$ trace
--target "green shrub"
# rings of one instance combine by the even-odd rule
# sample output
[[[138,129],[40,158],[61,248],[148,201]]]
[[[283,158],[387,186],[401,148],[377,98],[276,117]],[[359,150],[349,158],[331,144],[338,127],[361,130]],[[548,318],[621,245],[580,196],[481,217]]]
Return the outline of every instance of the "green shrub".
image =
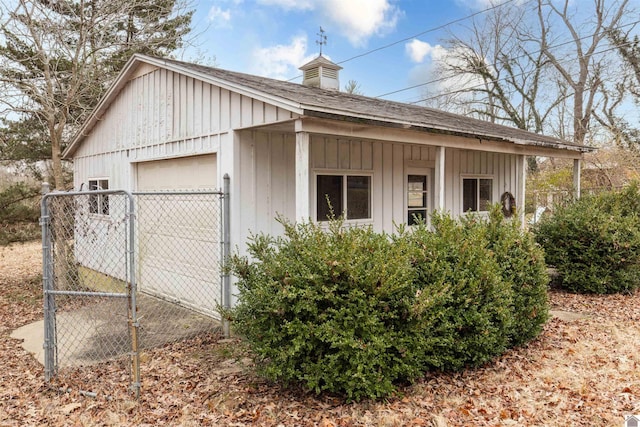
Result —
[[[619,192],[608,192],[593,196],[585,196],[578,200],[556,207],[554,214],[543,219],[534,229],[537,240],[545,250],[546,261],[557,268],[561,287],[574,292],[606,294],[632,291],[640,286],[640,193],[637,185],[632,185]]]
[[[511,288],[502,280],[496,261],[487,251],[488,242],[484,230],[469,223],[459,224],[449,217],[436,214],[432,219],[433,233],[422,225],[405,236],[412,241],[417,256],[415,263],[417,287],[419,291],[412,309],[413,318],[408,330],[413,330],[419,343],[417,351],[421,353],[418,357],[427,369],[454,370],[483,363],[502,353],[508,346],[507,332],[510,327],[509,307],[512,299]]]
[[[398,383],[415,380],[429,370],[453,370],[485,363],[510,347],[527,341],[539,333],[548,313],[545,289],[547,281],[542,255],[531,237],[521,232],[517,225],[500,217],[496,208],[489,221],[471,215],[458,222],[445,215],[433,215],[433,232],[423,224],[408,229],[400,228],[394,236],[374,233],[370,228],[346,227],[338,220],[324,226],[307,223],[294,225],[283,220],[284,237],[254,236],[247,245],[250,257],[232,256],[230,269],[238,278],[238,304],[228,314],[236,331],[247,339],[261,373],[270,379],[287,383],[299,383],[316,392],[327,391],[344,395],[350,399],[375,398],[391,394]]]
[[[407,256],[399,245],[393,245],[387,236],[374,233],[370,228],[342,228],[340,221],[332,222],[326,231],[314,224],[293,225],[284,221],[285,238],[255,236],[248,245],[248,251],[255,261],[235,256],[231,261],[233,272],[238,277],[239,301],[232,315],[235,329],[247,339],[257,359],[259,369],[268,379],[299,382],[317,392],[325,390],[344,394],[351,399],[385,396],[394,390],[394,382],[416,377],[421,372],[402,358],[402,343],[394,326],[408,316],[408,301],[411,295],[412,270]]]
[[[498,205],[491,210],[486,229],[488,234],[489,248],[493,253],[504,281],[508,282],[512,290],[511,325],[508,334],[511,346],[518,346],[538,336],[549,317],[549,307],[547,289],[549,278],[542,248],[537,244],[533,234],[521,231],[521,224],[514,220],[506,220],[502,214]]]

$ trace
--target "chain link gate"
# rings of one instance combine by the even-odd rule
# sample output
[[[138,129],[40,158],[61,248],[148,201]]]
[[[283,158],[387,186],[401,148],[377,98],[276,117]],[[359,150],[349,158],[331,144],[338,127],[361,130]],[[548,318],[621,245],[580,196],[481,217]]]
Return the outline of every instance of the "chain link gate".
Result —
[[[60,368],[89,364],[116,357],[129,356],[132,389],[137,396],[139,392],[139,355],[138,351],[134,244],[133,199],[129,193],[122,191],[101,190],[97,191],[68,193],[58,192],[44,194],[41,205],[41,216],[43,252],[44,336],[45,381],[49,383],[59,373]]]
[[[229,307],[229,277],[221,266],[229,252],[228,177],[225,177],[225,192],[158,192],[130,193],[122,191],[57,192],[45,194],[42,201],[43,259],[43,281],[45,304],[45,379],[48,384],[66,367],[116,361],[129,372],[132,391],[137,395],[140,391],[141,351],[220,329],[219,307]],[[228,335],[228,323],[222,329]]]

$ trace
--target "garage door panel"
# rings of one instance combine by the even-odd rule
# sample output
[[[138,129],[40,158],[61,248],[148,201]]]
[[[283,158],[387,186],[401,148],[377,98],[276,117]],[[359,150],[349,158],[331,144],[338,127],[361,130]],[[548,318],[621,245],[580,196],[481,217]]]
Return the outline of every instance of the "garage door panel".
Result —
[[[181,190],[193,191],[194,190],[212,190],[217,188],[217,160],[215,154],[162,160],[138,163],[137,168],[137,185],[138,191]]]
[[[167,299],[180,301],[184,305],[203,313],[217,317],[216,308],[221,298],[220,273],[220,198],[214,194],[198,193],[198,190],[211,190],[216,188],[216,155],[201,156],[140,163],[137,168],[138,191],[152,193],[138,196],[138,285],[140,290]]]

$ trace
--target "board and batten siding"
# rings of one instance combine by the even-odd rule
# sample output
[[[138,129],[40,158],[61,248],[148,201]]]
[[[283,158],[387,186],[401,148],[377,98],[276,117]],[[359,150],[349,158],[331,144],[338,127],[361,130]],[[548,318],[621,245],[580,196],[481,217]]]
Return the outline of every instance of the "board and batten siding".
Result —
[[[293,113],[280,108],[182,74],[159,68],[146,68],[126,84],[94,127],[74,155],[76,182],[76,187],[84,182],[106,163],[117,162],[119,166],[112,166],[113,177],[127,176],[121,180],[126,189],[134,189],[134,173],[129,165],[136,162],[221,152],[226,142],[230,143],[233,129],[277,122],[292,119]],[[219,168],[218,182],[222,181],[223,168]]]
[[[275,218],[279,215],[291,219],[295,218],[295,135],[291,133],[268,132],[258,131],[243,131],[238,133],[240,144],[239,156],[240,184],[233,187],[238,189],[237,193],[232,195],[232,203],[235,197],[238,214],[232,215],[237,224],[232,224],[239,234],[238,246],[243,249],[251,233],[261,232],[274,235],[281,235],[284,230],[282,226]]]
[[[406,176],[409,170],[423,170],[430,175],[430,205],[433,210],[434,176],[436,153],[436,146],[332,138],[313,135],[311,139],[311,154],[310,165],[313,177],[318,173],[324,171],[336,171],[372,173],[372,213],[374,230],[393,232],[396,224],[404,223],[406,219]],[[462,179],[466,177],[484,177],[493,179],[493,201],[498,202],[502,193],[508,190],[518,198],[517,155],[455,149],[446,149],[445,160],[445,209],[456,216],[462,214]],[[315,189],[312,182],[312,206],[315,207]]]
[[[430,197],[433,210],[434,176],[436,153],[435,146],[352,139],[344,139],[319,135],[310,135],[310,178],[311,216],[315,220],[315,177],[317,173],[330,172],[364,173],[372,175],[372,206],[373,226],[376,231],[394,232],[396,224],[406,222],[406,175],[409,170],[423,169],[430,177]],[[290,219],[295,219],[295,134],[255,131],[240,132],[240,160],[241,180],[238,198],[240,211],[238,229],[242,233],[239,244],[243,247],[250,233],[261,232],[278,235],[283,232],[282,226],[274,219],[280,214]],[[445,209],[455,215],[462,214],[462,178],[467,177],[485,177],[493,179],[493,199],[498,202],[503,191],[509,191],[517,197],[517,155],[455,149],[447,149],[445,161]]]

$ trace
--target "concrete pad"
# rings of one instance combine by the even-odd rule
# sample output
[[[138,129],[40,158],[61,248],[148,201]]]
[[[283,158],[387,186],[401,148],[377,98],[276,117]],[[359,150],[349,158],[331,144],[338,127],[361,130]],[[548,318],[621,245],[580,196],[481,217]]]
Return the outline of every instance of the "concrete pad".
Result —
[[[11,338],[23,340],[21,346],[35,357],[38,362],[44,365],[44,351],[43,347],[44,341],[44,321],[40,320],[23,326],[13,331],[10,336]]]
[[[104,298],[68,311],[60,311],[56,313],[55,324],[57,334],[56,341],[56,362],[59,367],[84,366],[127,355],[131,352],[130,333],[127,318],[127,300],[120,298]],[[139,349],[148,349],[195,336],[200,333],[219,330],[221,326],[217,320],[194,311],[144,294],[139,294],[137,301],[140,326],[138,331]],[[40,320],[14,330],[10,336],[15,339],[22,340],[22,347],[44,365],[44,321]]]

